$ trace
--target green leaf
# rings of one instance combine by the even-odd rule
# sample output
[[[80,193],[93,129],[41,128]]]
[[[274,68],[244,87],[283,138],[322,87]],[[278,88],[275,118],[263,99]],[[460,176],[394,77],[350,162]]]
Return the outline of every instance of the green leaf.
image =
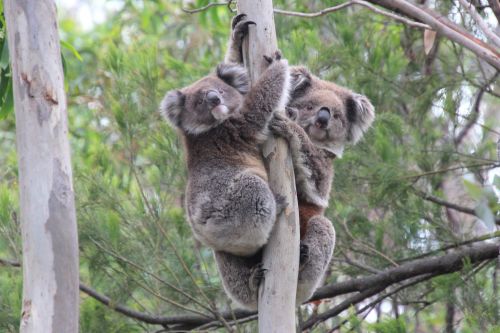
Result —
[[[3,40],[2,51],[0,58],[0,68],[4,70],[9,66],[9,52],[7,40],[6,38]]]
[[[73,53],[73,55],[80,61],[84,61],[79,53],[72,45],[65,41],[61,40],[61,45]]]

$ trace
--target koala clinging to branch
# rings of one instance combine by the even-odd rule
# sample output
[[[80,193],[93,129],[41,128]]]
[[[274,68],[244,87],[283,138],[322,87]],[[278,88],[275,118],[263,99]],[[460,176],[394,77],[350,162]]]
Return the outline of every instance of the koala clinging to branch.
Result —
[[[297,304],[309,299],[322,280],[330,261],[335,243],[335,233],[331,222],[322,215],[328,204],[333,177],[332,159],[341,154],[345,144],[355,144],[375,119],[373,107],[367,98],[330,82],[324,81],[312,75],[303,67],[291,67],[291,97],[286,109],[289,119],[276,114],[269,125],[273,133],[288,140],[293,157],[299,203],[299,209],[301,232],[301,250],[297,294]],[[250,268],[255,266],[260,260],[259,254],[250,258],[229,256],[220,251],[215,256],[225,289],[234,300],[247,308],[256,309],[257,288],[242,288],[246,283],[253,280]],[[225,59],[227,62],[242,63],[242,41],[248,30],[248,26],[255,23],[247,20],[245,13],[234,17],[232,23],[232,33]]]
[[[205,77],[187,87],[167,93],[160,108],[164,116],[179,129],[183,137],[187,156],[188,182],[186,192],[186,205],[188,220],[195,236],[199,241],[216,251],[224,251],[230,255],[245,256],[254,255],[267,241],[276,218],[277,211],[281,209],[268,185],[266,172],[258,146],[266,137],[268,123],[275,109],[282,107],[287,103],[289,84],[289,72],[287,62],[277,53],[274,59],[267,58],[270,64],[259,80],[250,88],[246,69],[236,64],[222,64],[218,66],[215,74]],[[258,278],[258,266],[252,270]]]

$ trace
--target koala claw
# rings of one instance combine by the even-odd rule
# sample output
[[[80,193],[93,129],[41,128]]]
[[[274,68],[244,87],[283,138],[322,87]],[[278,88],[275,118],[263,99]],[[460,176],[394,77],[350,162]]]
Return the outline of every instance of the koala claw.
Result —
[[[285,210],[285,209],[288,205],[288,201],[287,201],[286,197],[279,194],[274,194],[276,205],[276,215],[278,215]]]
[[[285,139],[289,137],[289,131],[287,121],[288,123],[288,119],[279,114],[275,113],[268,126],[271,131],[276,135],[285,138]]]
[[[253,21],[249,21],[244,18],[248,15],[244,14],[239,14],[233,18],[232,24],[233,36],[233,40],[242,40],[248,33],[249,24],[250,25],[255,25],[257,24]]]
[[[231,24],[232,29],[234,30],[235,26],[243,19],[247,16],[246,14],[242,13],[233,17]]]
[[[278,61],[282,59],[282,55],[280,51],[278,49],[271,57],[266,55],[263,56],[266,61],[269,65],[273,63],[274,61]]]
[[[252,268],[252,271],[250,277],[250,282],[249,280],[251,290],[258,290],[260,283],[264,280],[265,276],[265,274],[268,270],[264,268],[262,263],[259,263]]]
[[[301,243],[300,244],[300,248],[299,263],[302,264],[306,263],[308,261],[309,257],[309,246],[305,244]]]

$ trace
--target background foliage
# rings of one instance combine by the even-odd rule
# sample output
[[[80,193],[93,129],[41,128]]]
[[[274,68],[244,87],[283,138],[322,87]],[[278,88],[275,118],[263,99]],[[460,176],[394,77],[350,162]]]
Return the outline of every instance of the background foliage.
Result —
[[[197,14],[183,13],[179,1],[107,1],[107,19],[85,31],[74,7],[60,6],[59,16],[69,108],[71,142],[80,243],[81,278],[84,283],[135,310],[165,315],[199,313],[231,307],[219,281],[210,250],[195,243],[184,217],[182,205],[186,177],[182,146],[176,133],[161,120],[156,108],[166,91],[187,85],[210,72],[223,59],[231,14],[225,6],[214,7]],[[422,31],[412,29],[366,10],[351,8],[312,20],[276,15],[276,25],[280,48],[291,64],[304,64],[320,76],[368,96],[376,107],[377,120],[363,141],[335,162],[336,176],[328,215],[339,235],[335,255],[326,283],[331,283],[384,268],[450,244],[497,230],[493,219],[499,212],[497,140],[500,136],[500,90],[493,70],[456,44],[440,38],[429,55],[424,52]],[[442,332],[446,326],[446,313],[454,312],[453,327],[460,332],[499,332],[497,263],[487,263],[414,286],[375,306],[366,319],[351,310],[316,327],[314,332],[324,332],[348,319],[341,331],[372,332]],[[14,117],[5,40],[4,18],[0,19],[0,258],[17,261],[21,258]],[[81,332],[153,332],[160,329],[120,315],[81,293]],[[22,270],[0,264],[0,332],[16,332],[20,320]],[[484,221],[465,215],[455,215],[422,198],[422,192],[475,209]],[[331,1],[279,1],[274,1],[276,7],[300,11],[314,11],[331,5]],[[450,2],[436,1],[435,6],[469,28],[473,23]],[[304,318],[331,305],[332,301],[301,307]],[[241,332],[253,332],[256,323],[240,324]],[[470,121],[472,126],[463,140],[456,140]],[[196,0],[183,5],[198,7],[208,2]],[[475,104],[482,89],[477,111]]]

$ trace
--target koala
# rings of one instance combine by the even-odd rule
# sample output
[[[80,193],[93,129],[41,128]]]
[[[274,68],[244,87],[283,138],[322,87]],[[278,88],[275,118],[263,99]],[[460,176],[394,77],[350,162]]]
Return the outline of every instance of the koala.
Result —
[[[288,141],[293,161],[297,190],[301,233],[301,253],[297,295],[297,299],[309,299],[321,281],[330,261],[335,242],[335,235],[331,222],[323,215],[328,204],[334,174],[332,160],[343,153],[344,145],[355,145],[371,125],[375,117],[373,105],[366,97],[312,75],[305,67],[291,67],[292,80],[291,97],[286,109],[287,117],[276,114],[269,124],[272,134],[282,137]]]
[[[291,67],[291,85],[290,98],[286,108],[287,118],[275,113],[269,127],[273,134],[285,138],[289,143],[294,166],[299,204],[301,245],[300,252],[300,261],[297,292],[297,305],[310,298],[322,280],[331,259],[335,243],[335,232],[331,222],[323,215],[328,204],[333,177],[332,159],[341,155],[345,144],[355,144],[375,119],[373,107],[367,98],[330,82],[322,80],[313,75],[304,67]],[[233,257],[222,252],[215,255],[216,262],[226,291],[232,299],[244,307],[251,309],[256,309],[258,282],[262,279],[264,271],[260,265],[260,253],[250,258]],[[245,13],[234,17],[232,21],[232,32],[225,61],[239,64],[243,62],[241,46],[249,26],[256,23],[247,20]],[[246,287],[250,283],[252,287]]]
[[[287,62],[277,53],[273,58],[265,57],[270,64],[259,80],[250,88],[248,75],[244,67],[236,64],[219,64],[215,73],[203,78],[189,86],[168,92],[161,103],[160,111],[170,123],[176,127],[182,135],[186,152],[188,178],[185,203],[188,219],[195,238],[218,253],[220,250],[228,254],[242,257],[255,255],[267,241],[278,212],[282,209],[268,185],[267,174],[258,145],[266,138],[268,123],[275,109],[282,108],[287,103],[289,86],[289,71]]]

